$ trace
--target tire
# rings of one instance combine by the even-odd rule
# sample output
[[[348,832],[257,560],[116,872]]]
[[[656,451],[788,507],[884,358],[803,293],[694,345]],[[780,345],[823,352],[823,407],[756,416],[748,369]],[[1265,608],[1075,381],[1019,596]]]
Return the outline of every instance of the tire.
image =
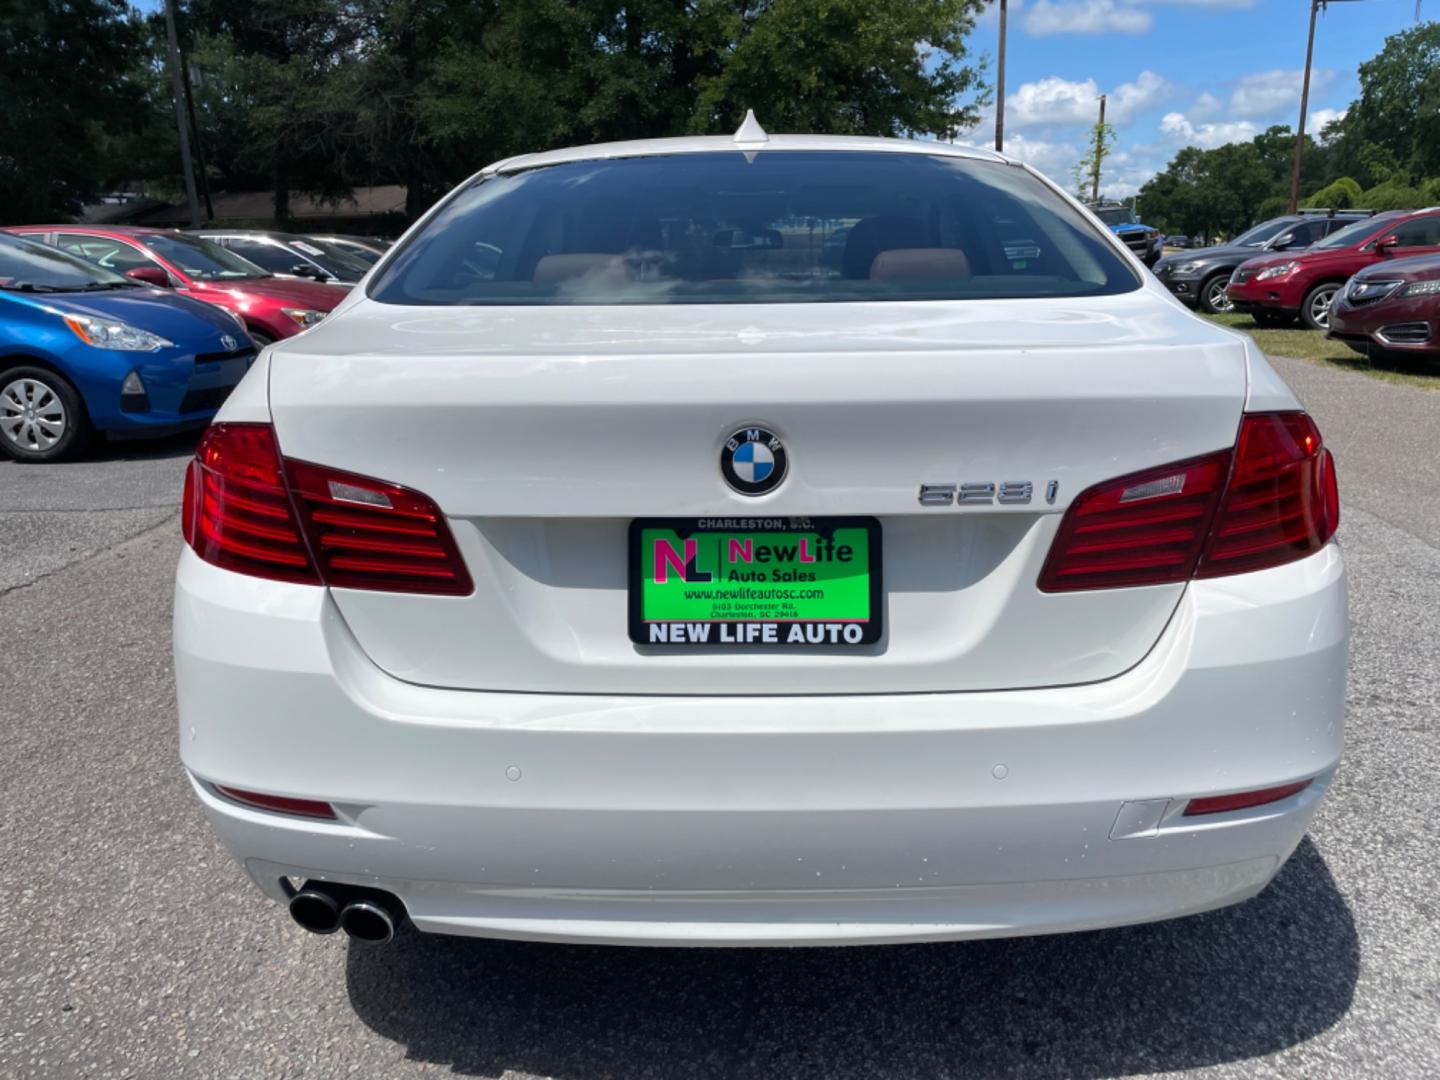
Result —
[[[64,460],[79,455],[90,443],[94,432],[85,407],[78,393],[68,381],[48,368],[23,365],[0,370],[0,449],[17,461],[38,463]]]
[[[1328,330],[1329,310],[1335,296],[1340,291],[1342,284],[1338,282],[1322,282],[1311,289],[1306,295],[1301,308],[1301,318],[1306,327],[1319,330]]]
[[[1258,327],[1266,328],[1280,328],[1292,325],[1295,320],[1295,316],[1287,312],[1264,309],[1259,309],[1251,315]]]
[[[1234,311],[1234,306],[1225,291],[1230,275],[1226,272],[1214,274],[1202,282],[1198,294],[1198,306],[1202,312],[1209,314],[1227,314]]]

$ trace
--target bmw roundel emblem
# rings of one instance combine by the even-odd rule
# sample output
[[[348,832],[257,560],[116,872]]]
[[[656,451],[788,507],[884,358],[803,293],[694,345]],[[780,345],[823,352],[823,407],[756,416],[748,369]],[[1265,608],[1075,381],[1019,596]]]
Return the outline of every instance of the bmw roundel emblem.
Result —
[[[756,496],[767,493],[778,487],[786,475],[788,462],[786,450],[782,441],[767,429],[751,426],[738,429],[728,436],[721,451],[721,472],[728,485],[741,494]]]

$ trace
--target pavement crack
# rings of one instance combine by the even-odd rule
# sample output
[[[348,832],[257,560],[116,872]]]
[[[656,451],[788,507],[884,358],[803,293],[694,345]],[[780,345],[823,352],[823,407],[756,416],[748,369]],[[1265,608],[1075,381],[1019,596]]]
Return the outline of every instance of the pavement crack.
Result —
[[[180,515],[177,511],[154,525],[104,546],[85,552],[63,564],[41,572],[31,579],[11,586],[0,587],[0,601],[47,581],[51,578],[73,568],[98,558],[111,555],[120,548],[135,541],[162,530],[173,530]]]

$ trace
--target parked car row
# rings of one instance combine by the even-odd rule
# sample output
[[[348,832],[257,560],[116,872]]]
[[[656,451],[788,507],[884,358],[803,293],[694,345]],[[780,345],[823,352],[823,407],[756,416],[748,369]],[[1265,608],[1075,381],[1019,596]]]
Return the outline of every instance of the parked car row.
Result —
[[[51,461],[79,454],[97,431],[112,437],[162,434],[208,423],[263,346],[301,332],[321,321],[384,253],[385,242],[353,236],[302,236],[252,230],[183,232],[153,228],[71,225],[32,225],[0,231],[0,451],[20,461]]]
[[[1300,321],[1305,327],[1321,330],[1364,353],[1440,355],[1440,206],[1420,210],[1371,214],[1339,213],[1327,216],[1286,216],[1261,223],[1229,245],[1170,255],[1155,265],[1155,273],[1179,300],[1208,313],[1235,311],[1251,315],[1261,326],[1281,326]]]
[[[1167,256],[1154,265],[1154,271],[1171,292],[1188,305],[1208,314],[1223,313],[1234,309],[1225,290],[1234,271],[1243,263],[1266,252],[1278,252],[1304,249],[1332,233],[1361,219],[1361,215],[1340,212],[1332,216],[1288,215],[1262,222],[1226,244],[1189,250],[1182,255]]]

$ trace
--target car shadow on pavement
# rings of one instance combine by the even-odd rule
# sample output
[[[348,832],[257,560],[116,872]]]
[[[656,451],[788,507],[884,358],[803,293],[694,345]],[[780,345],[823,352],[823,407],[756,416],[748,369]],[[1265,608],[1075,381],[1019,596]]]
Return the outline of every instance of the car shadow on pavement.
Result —
[[[200,427],[157,438],[137,439],[96,439],[84,452],[80,460],[89,462],[104,461],[134,461],[177,457],[193,455],[205,429]]]
[[[691,950],[542,945],[406,934],[387,949],[350,944],[346,980],[354,1011],[373,1031],[402,1045],[411,1061],[444,1065],[461,1074],[498,1077],[507,1070],[574,1080],[671,1076],[948,1077],[952,1076],[1105,1077],[1191,1068],[1251,1058],[1301,1043],[1337,1023],[1349,1009],[1360,965],[1355,923],[1322,858],[1307,838],[1271,886],[1258,898],[1227,910],[1146,926],[1062,936],[962,943],[838,949]]]

